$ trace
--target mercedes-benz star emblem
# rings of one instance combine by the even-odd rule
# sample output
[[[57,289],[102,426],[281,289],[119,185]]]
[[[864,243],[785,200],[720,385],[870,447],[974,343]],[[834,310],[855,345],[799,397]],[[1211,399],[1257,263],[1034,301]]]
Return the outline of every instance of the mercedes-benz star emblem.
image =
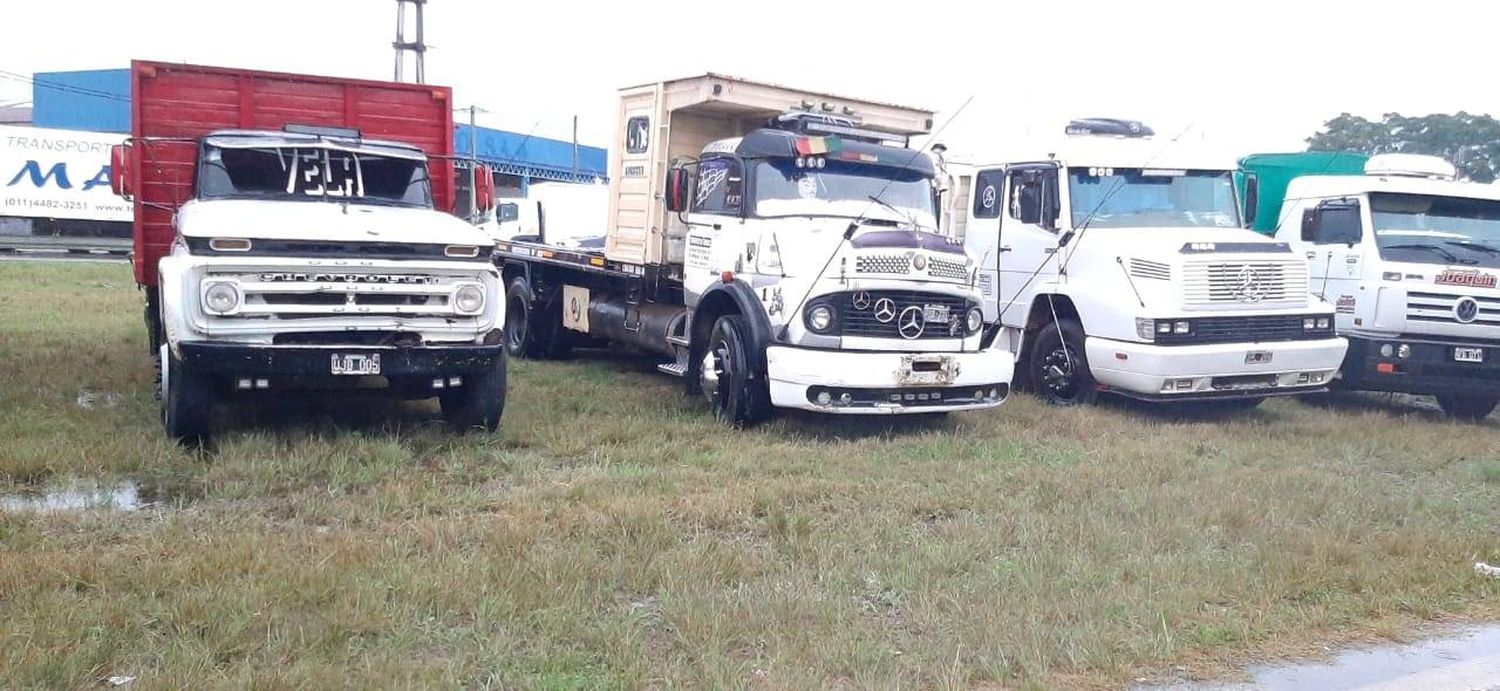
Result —
[[[1235,284],[1232,290],[1234,297],[1241,302],[1259,302],[1264,295],[1260,282],[1260,277],[1252,266],[1243,266],[1237,274]]]
[[[861,310],[868,309],[872,301],[868,292],[861,291],[855,293],[852,298],[852,304],[855,309]]]
[[[896,317],[896,311],[894,302],[888,298],[882,298],[874,302],[873,311],[876,320],[882,323],[888,323]]]
[[[1455,319],[1462,323],[1471,323],[1477,318],[1479,311],[1479,306],[1476,300],[1471,297],[1462,297],[1455,303],[1454,310]]]
[[[909,340],[918,338],[922,335],[925,325],[922,309],[916,306],[910,306],[902,311],[898,323],[898,332],[901,337]]]

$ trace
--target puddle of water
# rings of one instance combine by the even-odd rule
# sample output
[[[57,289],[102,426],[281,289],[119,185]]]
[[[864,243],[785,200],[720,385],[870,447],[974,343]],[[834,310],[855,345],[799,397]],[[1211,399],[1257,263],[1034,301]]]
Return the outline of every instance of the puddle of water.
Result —
[[[135,511],[159,504],[155,492],[134,482],[127,481],[110,484],[81,481],[71,481],[41,489],[24,491],[0,495],[0,511],[16,513],[30,512],[47,513],[100,510]]]
[[[1314,691],[1360,689],[1500,689],[1500,625],[1464,630],[1451,636],[1405,645],[1388,645],[1345,651],[1337,654],[1332,661],[1256,666],[1247,670],[1253,681],[1243,684],[1199,684],[1186,682],[1161,686],[1135,688],[1181,691],[1225,691],[1245,689],[1264,689],[1276,691]]]

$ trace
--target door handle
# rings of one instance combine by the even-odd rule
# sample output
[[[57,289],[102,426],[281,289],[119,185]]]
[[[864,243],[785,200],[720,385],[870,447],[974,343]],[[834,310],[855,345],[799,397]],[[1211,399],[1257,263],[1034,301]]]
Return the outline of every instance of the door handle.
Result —
[[[998,252],[1003,253],[1012,251],[1012,246],[1001,246],[998,248]]]
[[[1051,255],[1056,253],[1058,249],[1057,247],[1049,247],[1043,249],[1043,253]]]
[[[1312,251],[1306,251],[1305,255],[1307,259],[1314,259],[1316,253]]]

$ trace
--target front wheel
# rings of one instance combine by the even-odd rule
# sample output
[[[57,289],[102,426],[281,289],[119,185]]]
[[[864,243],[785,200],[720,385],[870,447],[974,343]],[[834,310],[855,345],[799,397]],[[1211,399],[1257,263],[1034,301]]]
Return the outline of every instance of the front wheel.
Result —
[[[1500,403],[1500,397],[1489,395],[1440,394],[1436,396],[1439,405],[1448,416],[1455,419],[1469,421],[1479,421],[1489,416]]]
[[[502,352],[489,368],[467,375],[462,386],[456,390],[450,389],[439,395],[439,402],[445,420],[456,429],[462,430],[481,429],[486,432],[493,432],[498,429],[504,408],[507,389],[507,356]]]
[[[1067,319],[1042,326],[1031,349],[1028,365],[1027,380],[1038,396],[1050,404],[1061,406],[1083,405],[1093,402],[1097,395],[1097,385],[1091,374],[1084,350],[1084,334],[1080,324]]]
[[[699,370],[699,385],[717,420],[733,427],[751,426],[769,418],[772,412],[768,387],[759,358],[750,349],[749,330],[743,317],[736,313],[718,317],[711,330],[708,345]]]
[[[162,418],[165,431],[172,438],[186,445],[201,445],[209,438],[209,425],[214,398],[210,381],[202,375],[188,369],[170,351],[170,345],[164,344],[158,349],[161,366],[159,396],[162,402]]]

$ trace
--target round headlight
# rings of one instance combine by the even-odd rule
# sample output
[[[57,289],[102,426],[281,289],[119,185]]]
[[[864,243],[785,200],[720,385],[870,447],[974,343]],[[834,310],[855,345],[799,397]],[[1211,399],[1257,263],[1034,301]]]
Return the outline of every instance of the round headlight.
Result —
[[[210,283],[204,288],[204,306],[208,311],[219,314],[225,314],[236,310],[240,305],[242,297],[238,286],[231,282],[219,281]]]
[[[980,308],[974,307],[968,311],[965,324],[967,332],[971,334],[976,333],[980,330],[983,324],[983,314]]]
[[[456,290],[454,296],[454,304],[456,311],[466,314],[472,314],[480,312],[483,308],[485,303],[485,296],[482,286],[467,283]]]
[[[832,327],[834,319],[834,313],[831,307],[826,305],[817,305],[810,309],[807,316],[807,325],[813,331],[821,333],[827,331]]]

